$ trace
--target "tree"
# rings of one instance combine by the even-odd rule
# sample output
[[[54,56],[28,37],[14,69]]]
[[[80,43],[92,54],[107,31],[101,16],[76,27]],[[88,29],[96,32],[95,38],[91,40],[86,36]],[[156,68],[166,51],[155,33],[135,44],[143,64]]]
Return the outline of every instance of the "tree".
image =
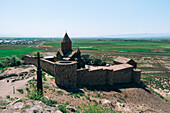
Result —
[[[100,59],[94,59],[94,62],[93,62],[95,66],[99,66],[101,64],[102,60]]]
[[[106,66],[106,61],[105,63],[104,61],[99,64],[102,66]]]
[[[85,64],[89,64],[90,63],[92,59],[85,57],[84,56]]]
[[[3,68],[8,66],[12,67],[10,66],[17,66],[23,64],[23,61],[16,57],[17,56],[13,56],[11,57],[7,57],[2,61],[0,61],[0,67],[4,67]]]

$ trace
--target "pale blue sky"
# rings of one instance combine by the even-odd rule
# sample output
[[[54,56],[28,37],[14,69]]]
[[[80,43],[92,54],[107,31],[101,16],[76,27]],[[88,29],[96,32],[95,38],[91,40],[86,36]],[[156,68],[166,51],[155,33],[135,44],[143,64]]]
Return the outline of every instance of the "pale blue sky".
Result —
[[[94,36],[113,35],[122,34],[145,33],[165,33],[170,32],[170,0],[0,0],[0,35],[9,36],[30,36],[37,37],[35,36],[52,37],[62,37],[66,29],[70,36],[76,37],[83,36],[81,37],[90,36]]]

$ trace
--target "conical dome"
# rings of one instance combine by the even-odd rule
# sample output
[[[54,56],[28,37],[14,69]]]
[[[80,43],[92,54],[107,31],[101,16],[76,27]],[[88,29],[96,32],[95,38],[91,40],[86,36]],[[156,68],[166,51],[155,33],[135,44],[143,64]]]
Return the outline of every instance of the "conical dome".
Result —
[[[79,47],[76,52],[77,54],[77,58],[80,58],[81,57],[81,53]]]
[[[71,40],[67,34],[66,32],[63,39],[61,42],[61,49],[64,55],[68,53],[68,52],[72,50],[72,44]]]
[[[61,42],[62,43],[71,43],[71,41],[67,33],[65,33],[64,37]]]
[[[79,47],[76,52],[79,53],[81,53]]]

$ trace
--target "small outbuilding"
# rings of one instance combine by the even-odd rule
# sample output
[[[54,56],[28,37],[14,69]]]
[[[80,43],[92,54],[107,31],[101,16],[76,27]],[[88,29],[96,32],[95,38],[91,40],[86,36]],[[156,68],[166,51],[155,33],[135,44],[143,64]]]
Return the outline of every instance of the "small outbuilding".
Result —
[[[81,57],[85,58],[83,57],[89,58],[89,54],[87,53],[83,53],[82,52]]]
[[[133,66],[135,68],[137,68],[137,63],[132,59],[127,58],[123,57],[119,57],[121,56],[117,57],[117,58],[113,60],[113,64],[115,65],[120,64],[129,64]]]

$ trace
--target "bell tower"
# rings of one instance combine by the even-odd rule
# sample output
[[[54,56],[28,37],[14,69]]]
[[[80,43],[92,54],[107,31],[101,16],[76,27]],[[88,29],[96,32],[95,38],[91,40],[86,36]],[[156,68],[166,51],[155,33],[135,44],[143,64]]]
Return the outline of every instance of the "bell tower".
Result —
[[[64,54],[72,50],[72,43],[67,33],[66,32],[61,42],[61,49]]]

